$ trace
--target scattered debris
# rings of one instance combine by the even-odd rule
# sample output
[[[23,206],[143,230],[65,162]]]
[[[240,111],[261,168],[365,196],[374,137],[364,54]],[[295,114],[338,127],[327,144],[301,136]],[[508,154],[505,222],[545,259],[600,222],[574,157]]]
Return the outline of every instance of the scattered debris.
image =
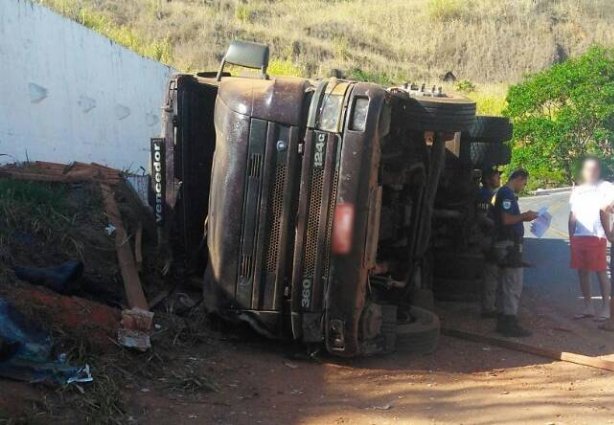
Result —
[[[284,362],[284,365],[289,368],[292,369],[297,369],[298,367],[299,366],[294,363],[288,362]]]
[[[81,382],[89,382],[93,380],[88,365],[81,367],[72,366],[66,362],[65,355],[52,361],[52,343],[51,336],[26,319],[21,313],[5,300],[0,298],[0,340],[3,346],[9,348],[4,350],[4,355],[0,362],[0,376],[34,383],[44,383],[60,385]]]
[[[153,326],[153,318],[154,314],[149,311],[137,308],[122,311],[121,327],[118,331],[118,342],[124,347],[136,349],[140,351],[146,351],[151,348],[150,332]]]
[[[116,231],[116,227],[112,224],[108,224],[105,228],[105,231],[108,236],[111,236]]]
[[[195,398],[204,393],[217,390],[217,385],[198,362],[176,360],[178,354],[187,356],[193,345],[213,342],[207,316],[198,308],[201,292],[193,294],[169,286],[160,272],[162,264],[158,251],[154,217],[129,185],[123,173],[95,164],[70,164],[32,163],[0,166],[0,288],[0,299],[4,299],[44,336],[50,338],[41,357],[35,363],[17,356],[24,345],[14,338],[6,338],[2,331],[5,321],[0,317],[0,375],[27,381],[71,385],[56,392],[41,386],[31,386],[15,383],[21,391],[41,394],[43,402],[16,407],[15,413],[53,418],[66,414],[75,415],[66,423],[126,423],[130,407],[126,402],[124,389],[137,385]],[[8,398],[0,397],[0,424],[7,404]],[[166,301],[157,307],[155,326],[151,309],[162,301]],[[153,343],[157,350],[142,355]],[[113,215],[107,210],[110,203]]]

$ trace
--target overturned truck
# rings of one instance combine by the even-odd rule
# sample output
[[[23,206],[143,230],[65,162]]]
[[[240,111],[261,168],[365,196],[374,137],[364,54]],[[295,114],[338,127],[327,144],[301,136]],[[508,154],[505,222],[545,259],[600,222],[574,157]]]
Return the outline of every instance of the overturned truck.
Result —
[[[475,104],[461,96],[446,94],[440,89],[407,85],[387,88],[371,83],[329,79],[315,81],[298,78],[269,78],[266,74],[268,47],[252,43],[233,42],[218,72],[173,76],[167,94],[162,138],[152,139],[156,203],[155,208],[163,240],[170,241],[175,267],[187,276],[204,276],[204,299],[208,310],[230,321],[244,321],[268,337],[294,339],[344,357],[385,353],[400,347],[422,351],[434,350],[439,332],[439,321],[433,313],[415,305],[416,294],[432,293],[433,261],[425,261],[431,249],[431,225],[438,186],[451,146],[461,145],[461,132],[469,131],[475,123]],[[258,70],[250,77],[233,77],[224,71],[226,63]]]

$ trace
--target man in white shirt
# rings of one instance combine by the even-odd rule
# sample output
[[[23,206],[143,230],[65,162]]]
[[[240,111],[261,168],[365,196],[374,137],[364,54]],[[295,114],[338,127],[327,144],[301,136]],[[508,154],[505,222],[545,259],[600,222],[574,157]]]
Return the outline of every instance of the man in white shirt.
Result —
[[[583,183],[573,189],[570,199],[571,212],[569,219],[569,230],[571,253],[571,267],[577,270],[583,299],[583,309],[574,317],[578,319],[594,317],[596,321],[604,321],[610,319],[610,307],[609,307],[611,288],[607,273],[607,241],[603,223],[607,218],[607,208],[614,192],[614,185],[604,181],[600,180],[600,164],[597,158],[589,157],[583,161],[582,174]],[[595,272],[599,280],[602,298],[602,302],[596,313],[592,303],[590,272]]]

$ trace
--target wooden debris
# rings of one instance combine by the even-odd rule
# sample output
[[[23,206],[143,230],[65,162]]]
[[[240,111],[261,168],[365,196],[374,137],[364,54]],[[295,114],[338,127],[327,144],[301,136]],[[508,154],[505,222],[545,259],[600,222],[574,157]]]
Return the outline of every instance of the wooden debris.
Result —
[[[136,349],[140,351],[146,351],[151,348],[150,332],[153,326],[153,320],[154,314],[149,311],[138,308],[122,311],[121,327],[118,331],[118,343],[124,347]]]
[[[88,164],[77,162],[67,165],[38,161],[24,166],[8,165],[0,168],[0,176],[24,180],[42,181],[72,183],[74,182],[93,181],[103,182],[110,185],[115,185],[119,183],[121,179],[121,175],[120,171],[94,163]]]
[[[135,258],[137,270],[140,272],[142,268],[143,261],[142,248],[143,225],[139,221],[135,235]]]
[[[516,351],[523,352],[550,359],[567,362],[608,371],[614,372],[614,361],[607,360],[574,353],[566,352],[538,347],[509,340],[482,335],[445,327],[442,327],[442,334],[448,336],[478,343],[484,343]]]
[[[121,273],[127,300],[130,308],[138,308],[144,310],[148,310],[148,303],[145,297],[142,287],[127,233],[124,227],[119,209],[114,197],[113,191],[109,185],[101,182],[100,186],[102,191],[104,204],[107,215],[109,219],[115,228],[115,244],[117,252],[118,261]]]

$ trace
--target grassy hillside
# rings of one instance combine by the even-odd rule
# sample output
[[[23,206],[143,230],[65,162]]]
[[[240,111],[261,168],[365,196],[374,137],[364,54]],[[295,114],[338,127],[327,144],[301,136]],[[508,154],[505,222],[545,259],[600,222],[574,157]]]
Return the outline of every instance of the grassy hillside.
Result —
[[[342,70],[348,76],[385,83],[407,81],[434,81],[447,71],[452,71],[461,80],[467,80],[481,87],[495,85],[494,92],[502,91],[497,87],[519,80],[524,73],[540,70],[569,56],[584,52],[591,43],[614,44],[614,10],[610,0],[257,0],[36,0],[142,53],[187,71],[215,68],[229,41],[236,38],[266,42],[272,46],[272,74],[326,75],[334,68]],[[475,96],[483,97],[483,108],[495,110],[501,101],[488,90]]]

